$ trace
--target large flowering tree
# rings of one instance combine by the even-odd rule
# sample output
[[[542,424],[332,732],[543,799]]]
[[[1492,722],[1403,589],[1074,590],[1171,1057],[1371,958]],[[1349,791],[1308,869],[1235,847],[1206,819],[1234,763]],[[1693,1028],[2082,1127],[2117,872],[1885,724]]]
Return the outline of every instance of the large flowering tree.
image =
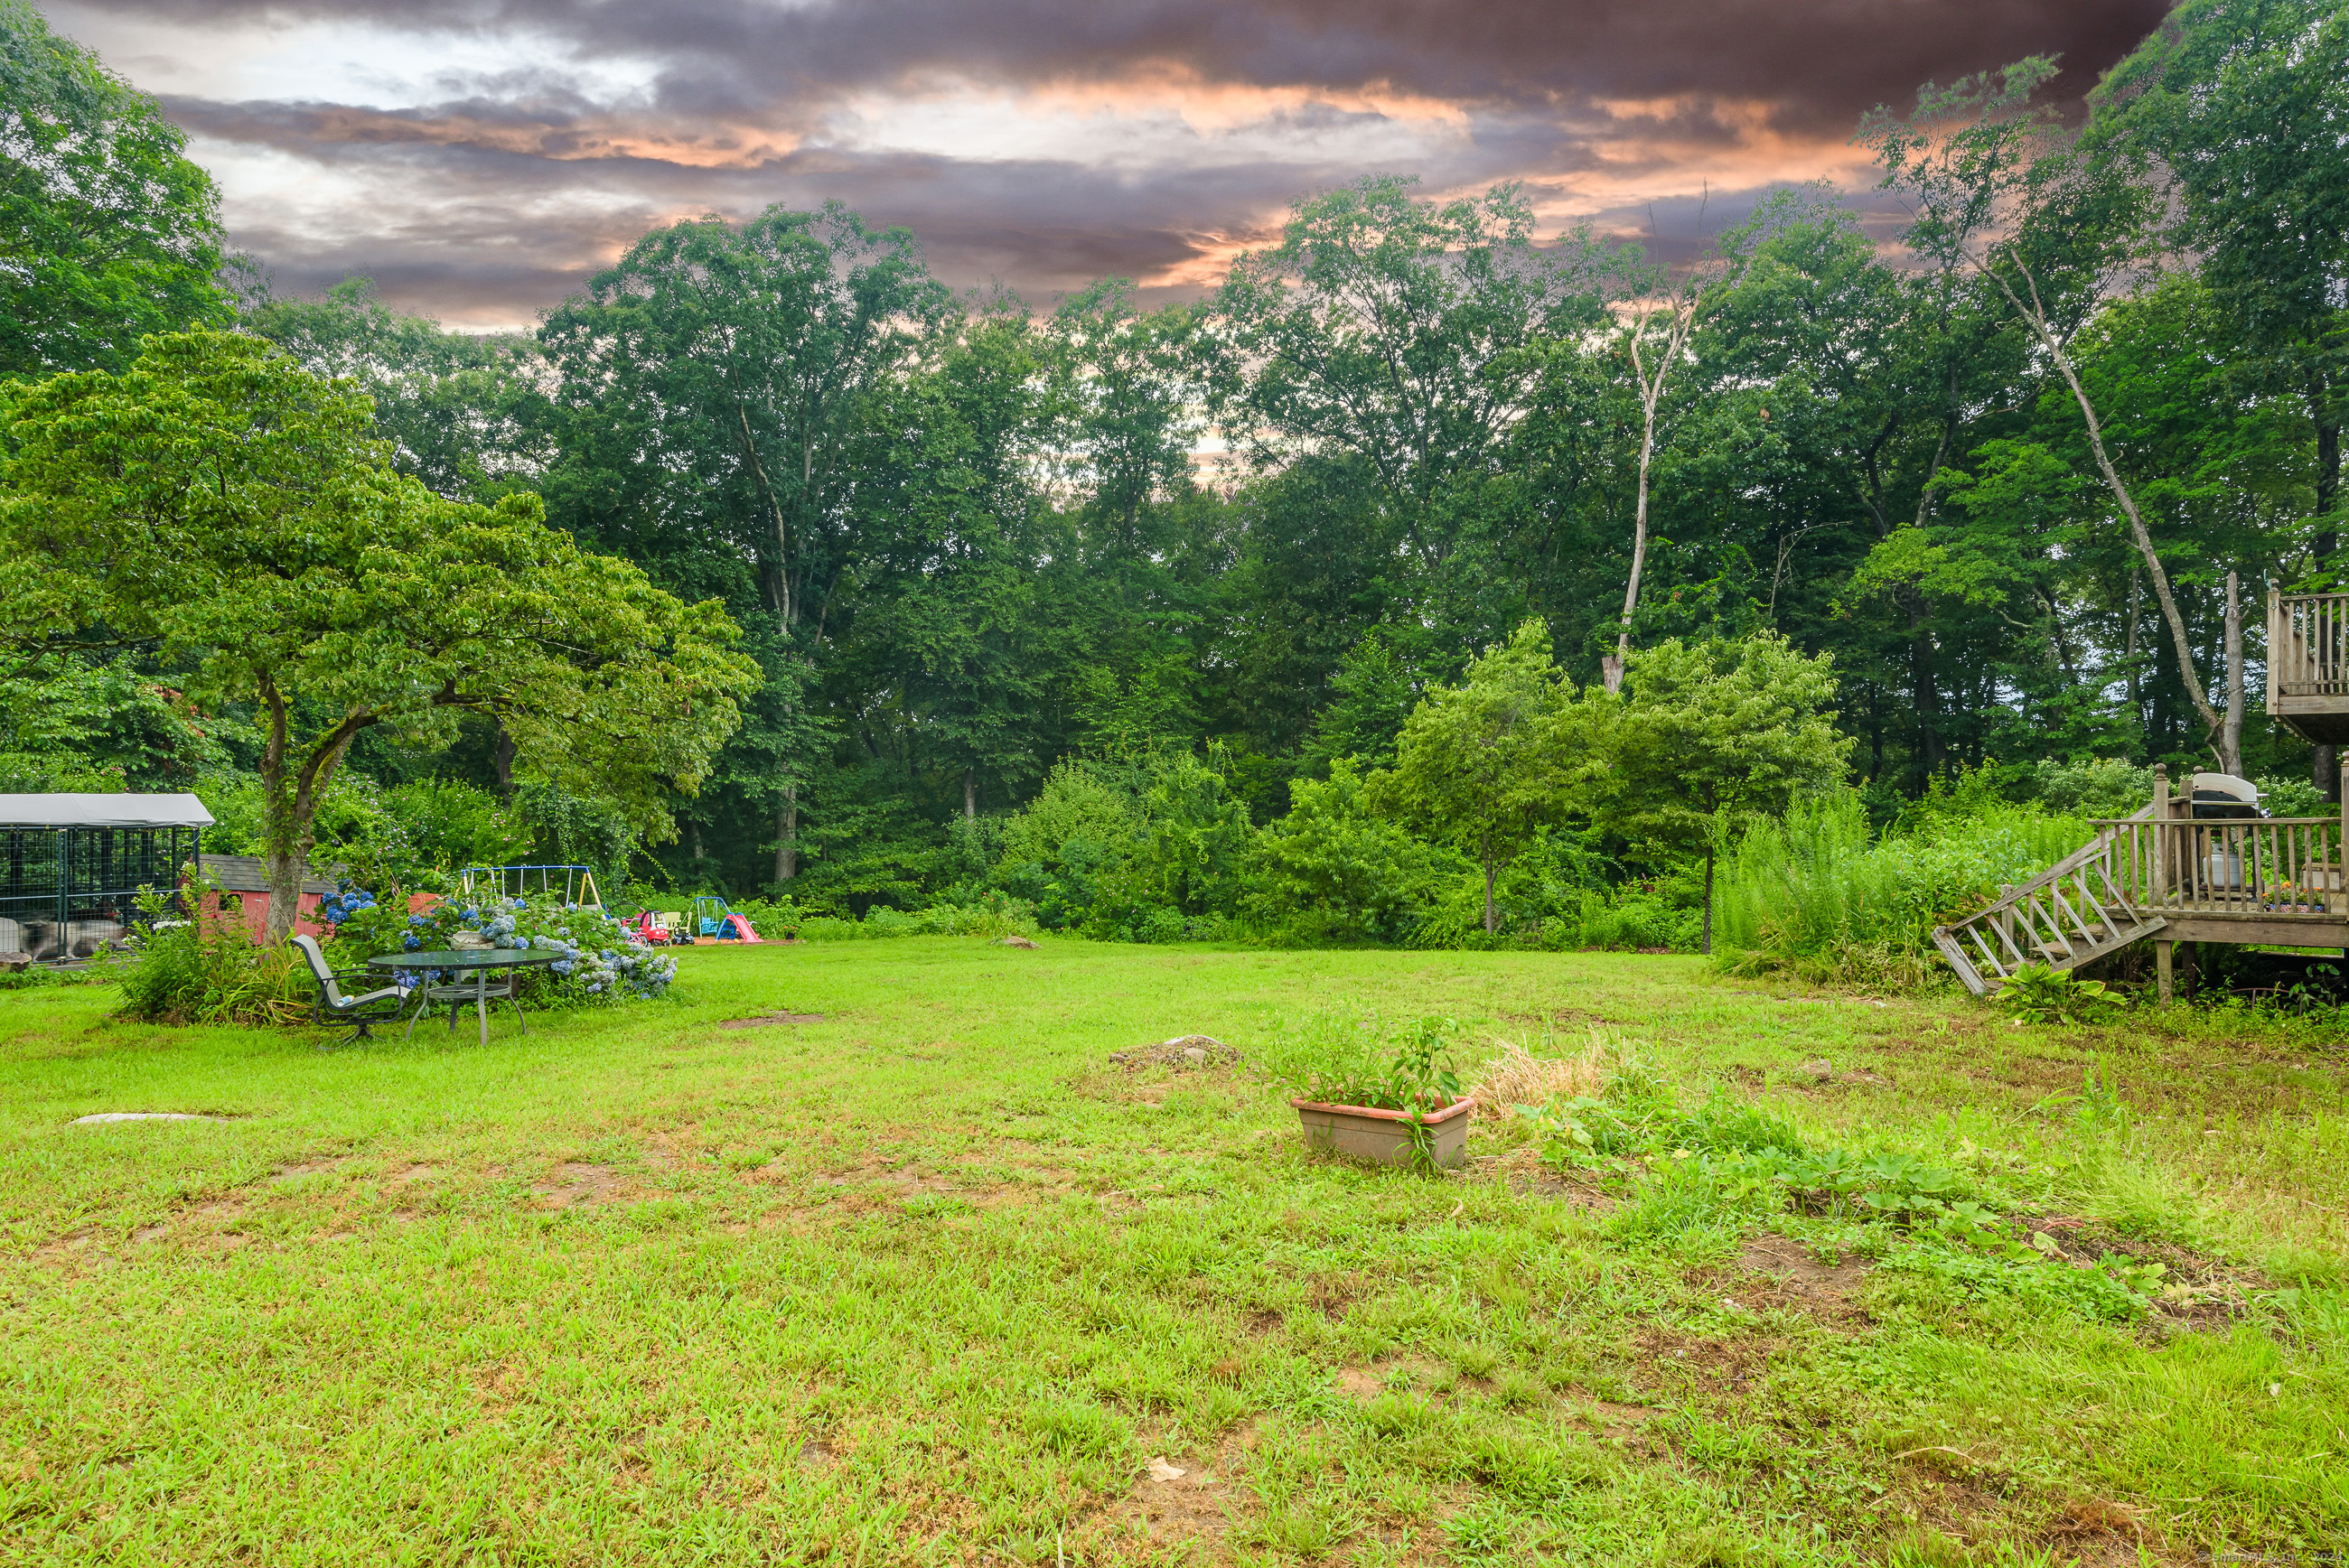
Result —
[[[253,707],[260,737],[273,944],[291,929],[320,797],[358,734],[378,727],[418,748],[445,747],[466,712],[494,716],[525,763],[573,790],[623,802],[656,834],[668,826],[666,799],[693,789],[738,718],[736,698],[756,684],[757,667],[730,649],[738,631],[715,602],[691,606],[654,587],[634,564],[585,552],[545,524],[535,495],[510,495],[491,507],[451,501],[394,472],[367,434],[369,404],[347,384],[308,375],[265,341],[233,334],[203,332],[150,338],[128,372],[57,375],[0,403],[0,634],[32,646],[145,644],[191,670],[191,695]]]

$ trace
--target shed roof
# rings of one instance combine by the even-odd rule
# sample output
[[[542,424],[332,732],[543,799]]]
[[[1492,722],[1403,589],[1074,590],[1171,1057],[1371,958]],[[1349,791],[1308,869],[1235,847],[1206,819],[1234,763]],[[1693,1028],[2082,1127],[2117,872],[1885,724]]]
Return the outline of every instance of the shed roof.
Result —
[[[91,828],[199,828],[212,825],[214,819],[195,794],[137,794],[47,793],[44,794],[0,794],[0,827]]]
[[[272,891],[266,863],[261,857],[205,853],[201,860],[202,869],[223,891],[240,893],[267,893]],[[314,866],[305,877],[301,892],[323,895],[334,892],[336,884],[316,875]]]

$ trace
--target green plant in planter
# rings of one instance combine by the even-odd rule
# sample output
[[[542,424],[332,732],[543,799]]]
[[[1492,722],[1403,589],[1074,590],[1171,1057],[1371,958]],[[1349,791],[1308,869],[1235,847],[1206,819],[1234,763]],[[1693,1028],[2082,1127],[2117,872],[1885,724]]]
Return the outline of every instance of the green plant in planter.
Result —
[[[1277,1026],[1250,1055],[1256,1069],[1299,1099],[1324,1103],[1417,1112],[1440,1109],[1461,1097],[1455,1045],[1463,1026],[1450,1017],[1427,1017],[1404,1022],[1323,1013],[1292,1026]]]
[[[2103,985],[2039,962],[2020,966],[1995,995],[1995,1005],[2022,1023],[2070,1025],[2106,1022],[2125,1009],[2124,1000]]]

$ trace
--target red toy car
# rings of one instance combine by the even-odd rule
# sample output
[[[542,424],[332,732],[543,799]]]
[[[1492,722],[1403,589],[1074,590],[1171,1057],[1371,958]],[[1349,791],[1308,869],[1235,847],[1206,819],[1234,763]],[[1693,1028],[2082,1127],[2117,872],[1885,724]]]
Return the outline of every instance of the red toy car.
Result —
[[[622,922],[623,926],[651,944],[667,944],[674,939],[673,924],[683,918],[669,912],[642,911]]]

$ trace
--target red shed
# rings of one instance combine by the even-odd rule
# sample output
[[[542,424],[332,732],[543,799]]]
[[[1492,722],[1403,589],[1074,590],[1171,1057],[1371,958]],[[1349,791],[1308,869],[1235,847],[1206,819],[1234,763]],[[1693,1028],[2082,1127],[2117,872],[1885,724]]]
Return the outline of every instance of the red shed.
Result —
[[[259,857],[206,853],[200,858],[202,872],[218,884],[223,895],[233,895],[240,900],[244,919],[256,941],[264,936],[273,896],[265,861]],[[325,931],[310,918],[323,896],[335,891],[335,882],[317,876],[313,867],[302,884],[295,932],[322,937]]]

